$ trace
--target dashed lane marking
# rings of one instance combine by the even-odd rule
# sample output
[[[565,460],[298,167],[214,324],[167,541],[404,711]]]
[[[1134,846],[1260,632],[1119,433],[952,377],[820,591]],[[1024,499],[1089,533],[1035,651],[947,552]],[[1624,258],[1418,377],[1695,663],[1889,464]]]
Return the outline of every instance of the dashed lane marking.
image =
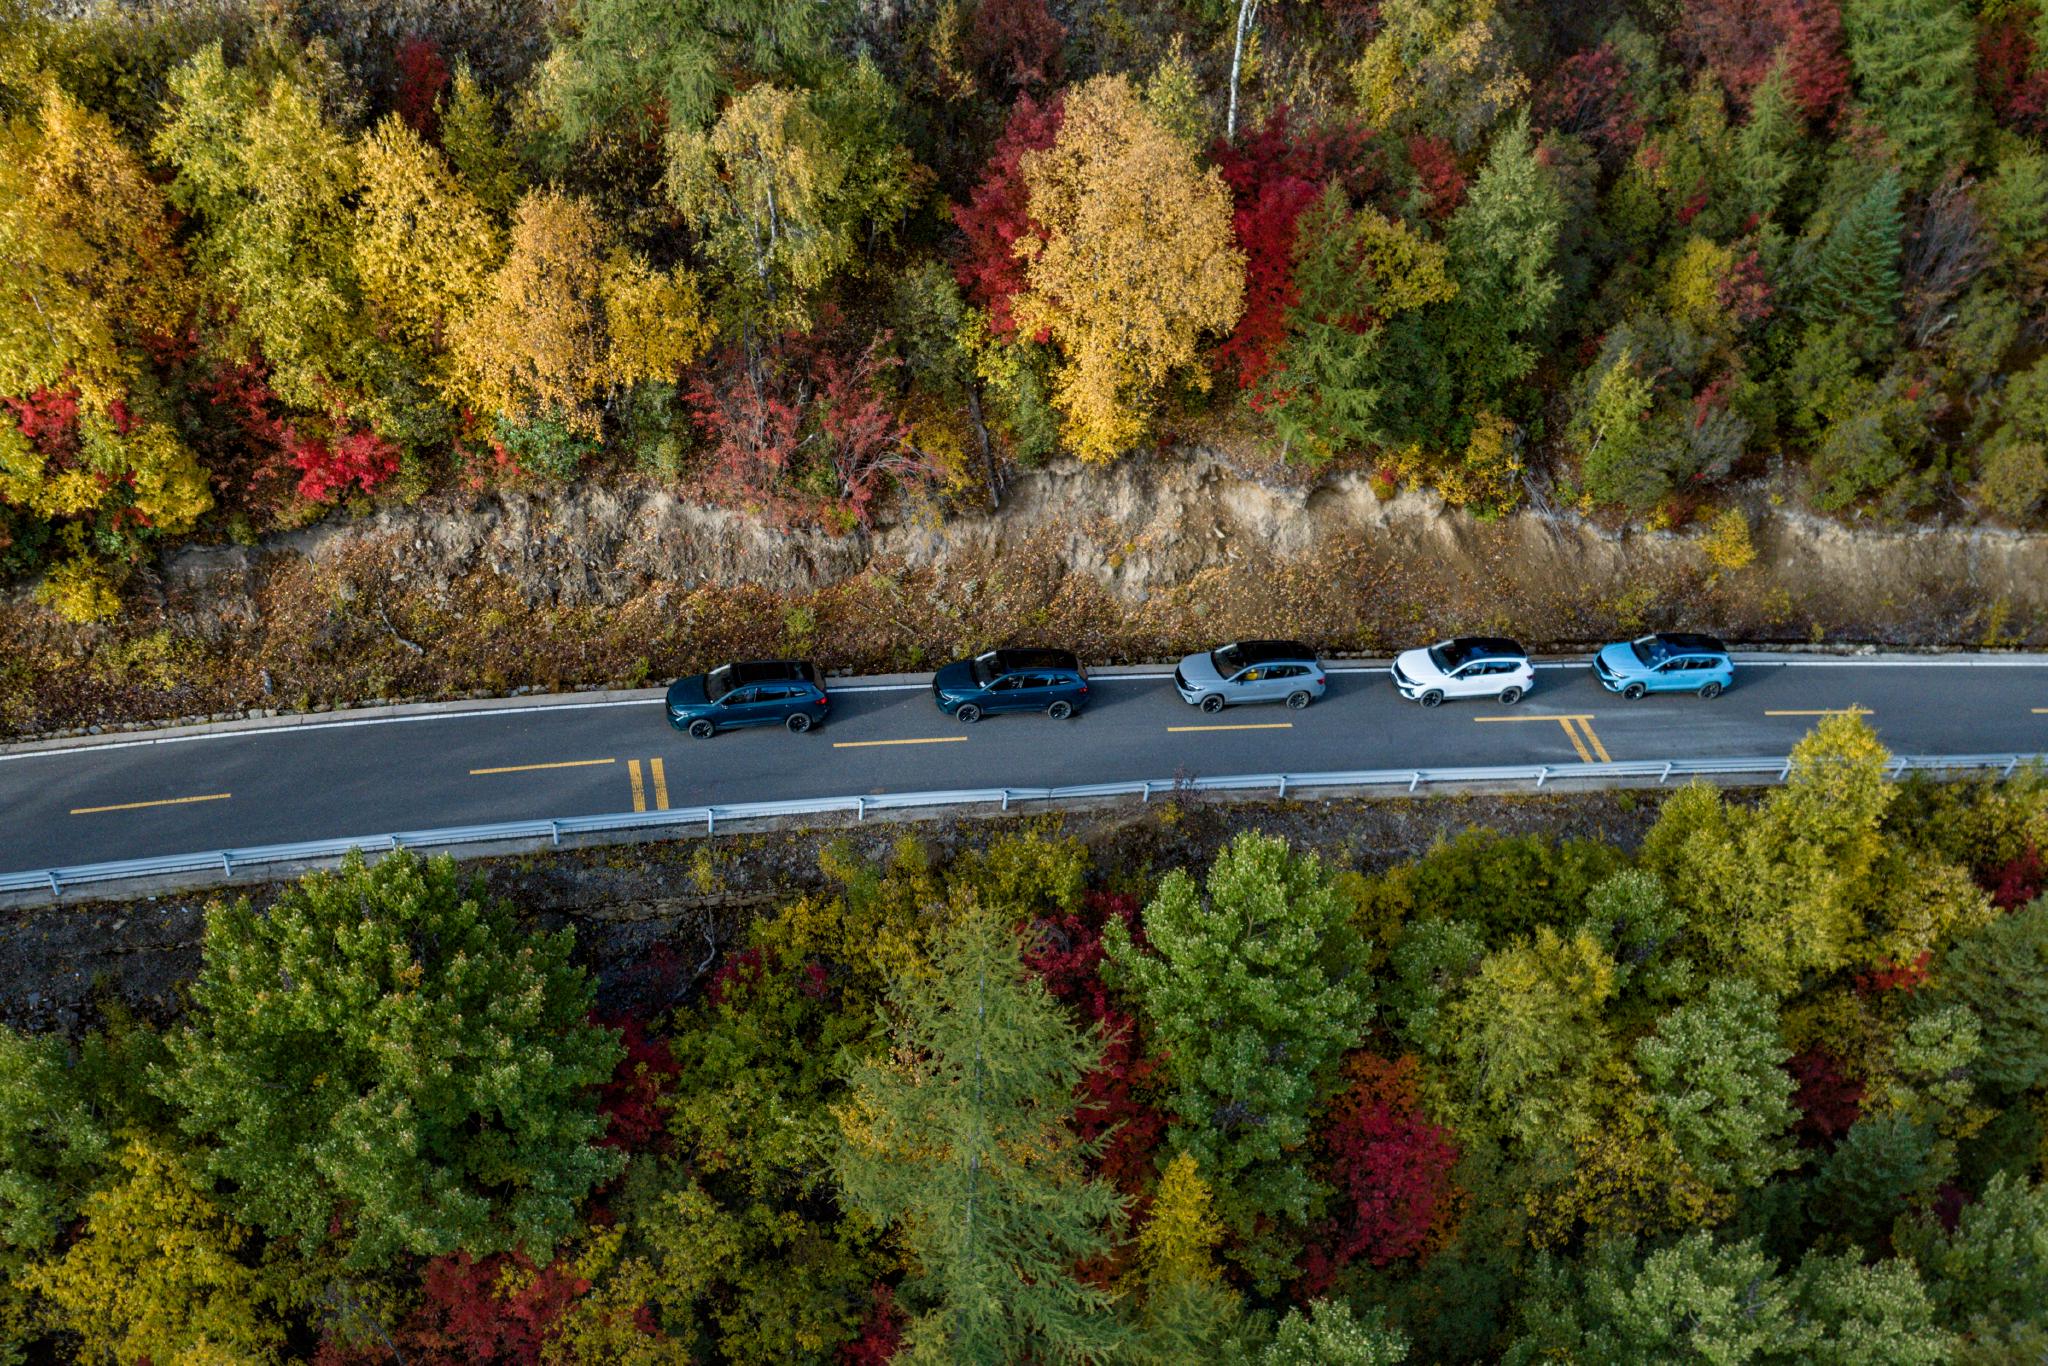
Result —
[[[1169,733],[1206,732],[1213,731],[1238,731],[1284,729],[1292,729],[1293,723],[1279,722],[1277,723],[1256,723],[1171,726],[1166,728]]]
[[[610,765],[617,761],[612,758],[562,761],[470,769],[469,773],[474,776],[569,768]]]
[[[832,748],[853,748],[894,746],[960,742],[966,741],[969,737],[964,735],[939,737],[926,737],[886,740],[843,742],[834,742]]]
[[[628,765],[633,811],[638,813],[647,811],[646,798],[639,759],[628,760]]]
[[[217,801],[230,799],[231,793],[219,793],[164,799],[149,800],[70,809],[69,813],[73,816]]]
[[[670,809],[669,797],[665,777],[664,759],[659,756],[649,759],[650,776],[657,809],[662,810]]]
[[[1795,710],[1765,710],[1764,715],[1771,717],[1795,717],[1845,715],[1873,715],[1875,710],[1856,705],[1844,708]]]

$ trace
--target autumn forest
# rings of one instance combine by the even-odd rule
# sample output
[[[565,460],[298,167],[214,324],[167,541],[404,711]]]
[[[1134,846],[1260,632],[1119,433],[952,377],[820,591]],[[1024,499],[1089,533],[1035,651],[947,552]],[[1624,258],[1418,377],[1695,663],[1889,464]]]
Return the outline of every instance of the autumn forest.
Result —
[[[0,21],[0,265],[9,299],[0,350],[0,569],[75,621],[117,613],[126,568],[169,538],[249,539],[347,508],[497,487],[646,478],[776,518],[853,530],[891,499],[976,500],[1007,471],[1066,455],[1104,464],[1202,442],[1313,470],[1344,461],[1489,516],[1533,497],[1625,525],[1681,526],[1737,485],[1834,517],[2034,523],[2048,494],[2048,371],[2041,362],[2048,270],[2048,19],[2024,0],[1657,0],[1629,6],[1499,5],[1490,0],[1197,0],[1166,6],[1009,0],[359,3],[94,5],[62,18],[13,0]]]

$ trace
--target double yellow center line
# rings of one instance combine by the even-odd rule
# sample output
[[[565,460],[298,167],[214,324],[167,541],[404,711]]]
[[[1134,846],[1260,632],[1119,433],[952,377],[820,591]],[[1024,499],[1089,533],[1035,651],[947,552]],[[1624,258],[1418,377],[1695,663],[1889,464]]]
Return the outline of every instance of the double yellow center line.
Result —
[[[1582,762],[1593,762],[1596,756],[1599,762],[1612,762],[1611,756],[1591,727],[1592,714],[1571,714],[1567,715],[1490,716],[1474,717],[1475,721],[1481,723],[1526,722],[1545,722],[1554,721],[1560,724]]]

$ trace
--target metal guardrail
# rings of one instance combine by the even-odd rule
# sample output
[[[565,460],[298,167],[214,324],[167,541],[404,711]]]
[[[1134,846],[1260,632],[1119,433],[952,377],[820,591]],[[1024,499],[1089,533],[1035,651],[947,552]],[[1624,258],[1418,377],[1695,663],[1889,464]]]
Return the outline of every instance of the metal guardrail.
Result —
[[[1552,781],[1595,782],[1703,777],[1753,777],[1780,783],[1790,774],[1789,757],[1400,769],[1199,777],[1182,780],[1143,780],[1057,787],[969,789],[771,801],[464,826],[124,860],[0,874],[0,894],[46,891],[56,896],[71,888],[100,883],[215,872],[225,877],[267,865],[299,865],[338,860],[350,851],[387,852],[399,849],[439,849],[545,840],[557,846],[567,836],[700,826],[709,834],[729,822],[852,812],[860,820],[871,812],[911,809],[1042,803],[1136,796],[1145,801],[1186,792],[1274,792],[1278,798],[1313,789],[1419,788],[1439,785],[1531,783],[1539,789]],[[1995,772],[2006,778],[2022,765],[2048,763],[2048,755],[1893,756],[1887,772],[1895,779],[1909,773]]]

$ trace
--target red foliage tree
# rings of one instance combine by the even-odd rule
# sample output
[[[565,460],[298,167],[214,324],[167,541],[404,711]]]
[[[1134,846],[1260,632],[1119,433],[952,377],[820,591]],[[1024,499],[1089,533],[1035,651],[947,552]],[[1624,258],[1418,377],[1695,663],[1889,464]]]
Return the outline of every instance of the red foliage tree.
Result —
[[[1408,161],[1415,174],[1419,187],[1429,199],[1424,211],[1432,220],[1443,221],[1463,203],[1467,181],[1448,140],[1417,133],[1408,139],[1406,149]]]
[[[1712,69],[1732,99],[1745,107],[1754,89],[1769,73],[1787,36],[1785,21],[1786,0],[1686,0],[1677,33],[1678,50],[1695,69],[1702,64]]]
[[[298,493],[312,501],[330,501],[353,487],[368,492],[392,477],[398,470],[399,458],[397,447],[370,429],[357,426],[330,437],[311,436],[293,431],[287,437],[286,452],[292,465],[299,471]]]
[[[1854,988],[1860,995],[1873,996],[1889,992],[1914,993],[1927,980],[1932,953],[1924,951],[1909,962],[1889,961],[1875,965],[1867,972],[1855,974],[1853,981]]]
[[[1081,913],[1043,917],[1033,923],[1027,936],[1026,965],[1041,975],[1050,993],[1103,1033],[1102,1062],[1083,1079],[1073,1127],[1083,1142],[1104,1141],[1097,1171],[1118,1188],[1134,1194],[1150,1181],[1155,1153],[1168,1125],[1161,1103],[1165,1083],[1161,1059],[1145,1056],[1140,1048],[1136,1018],[1115,1001],[1101,978],[1102,930],[1111,917],[1123,920],[1137,942],[1144,940],[1135,898],[1093,891],[1085,896]]]
[[[1761,321],[1770,317],[1774,310],[1770,302],[1772,291],[1756,249],[1751,249],[1733,261],[1727,273],[1717,283],[1717,296],[1720,304],[1730,317],[1745,325]]]
[[[291,457],[301,438],[282,414],[282,406],[267,383],[267,365],[258,357],[240,361],[213,364],[193,381],[189,390],[203,400],[193,444],[222,504],[258,512],[274,512],[286,504],[299,476]]]
[[[497,1254],[478,1260],[461,1252],[428,1261],[421,1274],[421,1297],[412,1312],[385,1339],[346,1345],[331,1338],[322,1342],[314,1358],[315,1366],[362,1366],[401,1361],[411,1366],[534,1366],[560,1318],[591,1286],[560,1261],[538,1270],[521,1254]]]
[[[1026,152],[1051,147],[1063,120],[1063,103],[1056,97],[1041,105],[1027,94],[1019,96],[980,180],[965,205],[953,205],[950,212],[966,243],[955,265],[956,280],[972,302],[989,310],[992,333],[1005,339],[1016,334],[1009,299],[1027,287],[1026,269],[1015,248],[1019,240],[1043,231],[1029,216],[1028,192],[1019,163]]]
[[[2030,844],[2016,857],[1986,871],[1978,879],[1989,895],[1995,907],[2007,911],[2029,904],[2048,890],[2048,866],[2039,850]]]
[[[1557,67],[1538,90],[1533,104],[1537,126],[1578,136],[1601,153],[1617,155],[1636,145],[1644,132],[1632,97],[1625,85],[1627,73],[1618,55],[1606,44],[1575,54]]]
[[[1326,185],[1336,177],[1355,201],[1378,189],[1384,170],[1370,135],[1352,124],[1304,130],[1292,126],[1286,106],[1276,108],[1263,125],[1236,145],[1218,142],[1212,154],[1234,197],[1234,235],[1246,258],[1245,307],[1236,327],[1214,357],[1217,368],[1234,372],[1241,389],[1253,389],[1267,374],[1286,335],[1288,313],[1298,298],[1293,282],[1295,230],[1300,215],[1321,197]]]
[[[1796,1085],[1792,1100],[1801,1115],[1794,1128],[1802,1146],[1817,1147],[1834,1143],[1860,1119],[1864,1084],[1846,1075],[1838,1058],[1825,1048],[1812,1047],[1794,1056],[1785,1065]]]
[[[1999,122],[2021,133],[2038,136],[2048,131],[2048,68],[2036,63],[2037,52],[2025,14],[2009,14],[1996,22],[1984,25],[1978,33],[1979,85]]]
[[[430,140],[435,137],[438,125],[437,104],[450,79],[450,70],[438,44],[430,38],[416,35],[400,41],[395,54],[396,82],[394,108],[404,122],[422,137]]]
[[[901,361],[883,352],[887,333],[873,338],[848,360],[845,346],[826,336],[789,333],[757,355],[733,346],[698,371],[683,395],[697,427],[711,442],[707,480],[712,488],[791,521],[841,513],[867,524],[875,501],[892,480],[906,482],[931,478],[934,465],[915,448],[883,376]]]
[[[1838,0],[1781,0],[1786,38],[1783,51],[1791,93],[1809,119],[1831,127],[1849,89],[1850,69]]]
[[[666,1146],[665,1120],[659,1102],[681,1070],[666,1041],[649,1036],[637,1016],[598,1022],[620,1029],[624,1054],[600,1094],[599,1108],[609,1124],[602,1145],[638,1153]]]
[[[21,435],[37,453],[46,459],[67,466],[74,461],[80,452],[79,413],[79,393],[74,389],[56,389],[42,388],[26,396],[0,399],[0,403],[10,411]]]
[[[1362,1256],[1377,1268],[1406,1257],[1426,1257],[1448,1238],[1460,1199],[1451,1178],[1460,1154],[1448,1131],[1430,1122],[1421,1110],[1417,1086],[1418,1062],[1412,1054],[1392,1061],[1361,1053],[1346,1063],[1353,1084],[1333,1101],[1318,1138],[1338,1212],[1305,1251],[1301,1290],[1306,1295],[1322,1294],[1337,1271]]]
[[[1067,30],[1050,11],[1045,0],[983,0],[975,11],[971,34],[976,63],[994,88],[1006,95],[1058,84],[1063,70],[1062,52]]]
[[[878,1283],[873,1286],[871,1306],[855,1339],[841,1346],[838,1357],[843,1366],[884,1366],[899,1352],[906,1317],[896,1303],[891,1288],[885,1284]]]

